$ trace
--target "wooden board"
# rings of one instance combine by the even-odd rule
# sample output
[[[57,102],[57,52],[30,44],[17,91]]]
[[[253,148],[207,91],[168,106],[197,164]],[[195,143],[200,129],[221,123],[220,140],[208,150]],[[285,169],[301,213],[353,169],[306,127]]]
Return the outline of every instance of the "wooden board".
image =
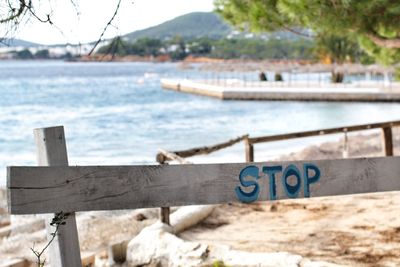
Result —
[[[315,161],[248,163],[222,164],[133,166],[23,167],[8,167],[9,211],[14,214],[46,213],[51,212],[68,211],[109,210],[176,206],[198,204],[213,204],[239,201],[246,202],[276,199],[326,196],[400,190],[400,157],[387,157],[385,158],[369,158]],[[321,173],[316,179],[317,172]]]
[[[58,267],[79,266],[81,262],[79,242],[75,215],[74,210],[63,210],[64,212],[68,212],[69,216],[65,221],[65,225],[61,225],[57,234],[53,241],[49,247],[50,263],[52,267]],[[34,134],[37,151],[37,160],[39,166],[68,166],[68,160],[65,137],[63,126],[54,127],[35,129]],[[50,225],[55,214],[48,214],[47,219],[46,228],[48,241],[52,239],[55,229],[56,228]],[[33,176],[31,182],[35,183],[37,177]]]

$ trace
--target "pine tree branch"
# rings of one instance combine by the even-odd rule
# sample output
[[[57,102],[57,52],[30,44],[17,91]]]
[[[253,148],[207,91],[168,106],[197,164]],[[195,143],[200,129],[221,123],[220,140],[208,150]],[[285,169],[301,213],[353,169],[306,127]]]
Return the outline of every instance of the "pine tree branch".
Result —
[[[302,32],[286,26],[282,24],[281,27],[286,30],[297,35],[302,36],[308,38],[315,38],[316,36],[317,35],[312,35],[305,33]]]
[[[400,37],[394,38],[388,38],[380,36],[379,34],[374,31],[369,31],[371,32],[366,33],[366,36],[373,42],[377,45],[381,47],[392,49],[396,48],[400,48]]]

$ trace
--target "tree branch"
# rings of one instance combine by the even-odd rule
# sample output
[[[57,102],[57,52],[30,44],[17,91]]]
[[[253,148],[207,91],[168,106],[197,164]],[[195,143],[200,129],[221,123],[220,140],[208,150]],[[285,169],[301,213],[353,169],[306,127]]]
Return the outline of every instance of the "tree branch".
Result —
[[[19,7],[16,13],[13,12],[15,12],[15,8],[10,7],[11,12],[12,12],[10,16],[6,18],[0,20],[0,23],[4,23],[9,22],[13,20],[19,18],[17,17],[21,16],[27,6],[25,0],[19,0]]]
[[[88,54],[89,56],[93,53],[95,49],[102,40],[103,37],[108,28],[112,23],[118,13],[120,6],[122,0],[119,0],[113,15],[109,21],[104,28],[99,38],[94,45],[91,50]]]
[[[396,48],[400,48],[400,37],[394,38],[386,38],[381,36],[375,32],[373,31],[370,32],[365,35],[373,42],[377,45],[381,47],[392,49]]]
[[[317,36],[301,32],[302,31],[298,31],[292,28],[286,26],[282,24],[281,27],[286,30],[297,35],[302,36],[308,38],[314,38]]]

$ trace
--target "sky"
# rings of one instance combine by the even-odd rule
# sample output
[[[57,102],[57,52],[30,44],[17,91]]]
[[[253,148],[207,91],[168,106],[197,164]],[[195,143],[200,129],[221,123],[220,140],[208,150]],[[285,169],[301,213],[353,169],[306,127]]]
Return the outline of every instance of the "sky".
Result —
[[[42,44],[83,43],[94,41],[98,39],[103,29],[114,13],[118,0],[37,0],[32,2],[37,4],[36,8],[38,15],[46,16],[46,14],[50,13],[55,26],[51,26],[40,22],[32,18],[21,25],[17,31],[13,33],[13,37]],[[120,8],[112,26],[108,28],[105,37],[110,38],[120,34],[125,34],[137,30],[153,26],[187,13],[201,11],[207,12],[213,10],[213,0],[122,0]]]

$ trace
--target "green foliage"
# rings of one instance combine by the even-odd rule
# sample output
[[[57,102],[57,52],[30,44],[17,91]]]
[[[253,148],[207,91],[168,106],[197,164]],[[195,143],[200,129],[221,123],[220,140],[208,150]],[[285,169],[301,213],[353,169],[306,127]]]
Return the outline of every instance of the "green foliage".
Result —
[[[70,60],[74,58],[74,56],[69,52],[65,53],[64,56],[63,54],[61,58],[65,60]]]
[[[323,59],[328,57],[333,63],[342,64],[346,62],[360,62],[362,57],[365,57],[366,55],[359,46],[357,41],[354,37],[337,35],[327,33],[319,35],[316,39],[315,46],[315,52],[317,56]]]
[[[271,39],[267,41],[258,39],[223,39],[214,43],[214,49],[210,55],[211,57],[228,59],[231,58],[256,59],[312,59],[313,57],[312,53],[313,43],[312,41],[300,39],[296,41]]]
[[[226,264],[222,261],[218,260],[219,261],[215,261],[212,266],[215,267],[228,267],[228,265],[224,265]]]
[[[27,49],[26,49],[19,51],[15,52],[15,58],[18,59],[32,59],[34,58],[32,53]]]
[[[187,55],[186,48],[186,43],[183,38],[179,35],[176,35],[169,43],[168,41],[168,46],[167,50],[170,50],[169,54],[172,60],[180,60],[184,59]]]
[[[382,47],[381,47],[377,45],[369,39],[364,36],[359,36],[358,40],[359,40],[361,46],[362,46],[364,50],[371,59],[371,57],[373,58],[380,63],[384,65],[390,65],[395,64],[400,62],[400,49],[390,49]]]
[[[398,68],[400,67],[396,68],[394,74],[394,78],[396,81],[400,81],[400,68]]]
[[[127,55],[130,53],[129,48],[129,43],[123,40],[122,38],[118,36],[119,37],[114,38],[109,44],[99,48],[97,53],[102,54],[111,54],[113,55],[117,54],[122,56]]]
[[[146,55],[157,56],[160,54],[160,50],[163,46],[162,42],[158,39],[145,38],[137,40],[133,45],[131,45],[127,50],[129,54],[144,56]]]
[[[150,56],[156,56],[160,54],[160,51],[164,44],[158,39],[145,38],[137,40],[134,44],[131,43],[122,39],[121,37],[117,37],[112,40],[109,44],[99,48],[97,53],[102,54],[109,54],[123,56],[129,55]]]
[[[35,53],[34,57],[38,59],[49,59],[50,57],[49,50],[47,49],[42,49],[44,50],[40,50]]]
[[[188,48],[191,54],[197,56],[209,55],[212,51],[213,47],[213,41],[207,38],[203,38],[205,37],[194,40],[188,44]]]
[[[122,56],[127,55],[152,56],[157,56],[161,54],[166,54],[170,56],[172,60],[183,60],[187,55],[202,56],[226,59],[234,58],[253,59],[313,59],[313,42],[309,40],[299,39],[294,41],[288,40],[281,40],[273,39],[269,40],[255,39],[227,39],[215,40],[207,38],[201,38],[185,41],[181,36],[176,36],[168,41],[162,41],[158,39],[152,39],[146,38],[138,40],[132,44],[119,39],[119,45],[115,44],[115,39],[109,44],[100,48],[98,53],[109,54],[111,53]]]
[[[274,78],[275,81],[283,81],[283,77],[281,73],[275,73]]]
[[[356,36],[361,42],[362,47],[371,55],[381,62],[388,63],[398,62],[398,51],[400,47],[400,26],[399,22],[400,14],[400,5],[398,1],[386,0],[366,0],[362,1],[356,0],[323,0],[319,1],[299,0],[294,1],[290,0],[249,0],[245,1],[231,0],[216,0],[215,5],[217,12],[234,25],[254,31],[275,31],[284,29],[294,31],[299,28],[307,28],[312,29],[315,35],[320,36],[325,33],[341,36]]]

